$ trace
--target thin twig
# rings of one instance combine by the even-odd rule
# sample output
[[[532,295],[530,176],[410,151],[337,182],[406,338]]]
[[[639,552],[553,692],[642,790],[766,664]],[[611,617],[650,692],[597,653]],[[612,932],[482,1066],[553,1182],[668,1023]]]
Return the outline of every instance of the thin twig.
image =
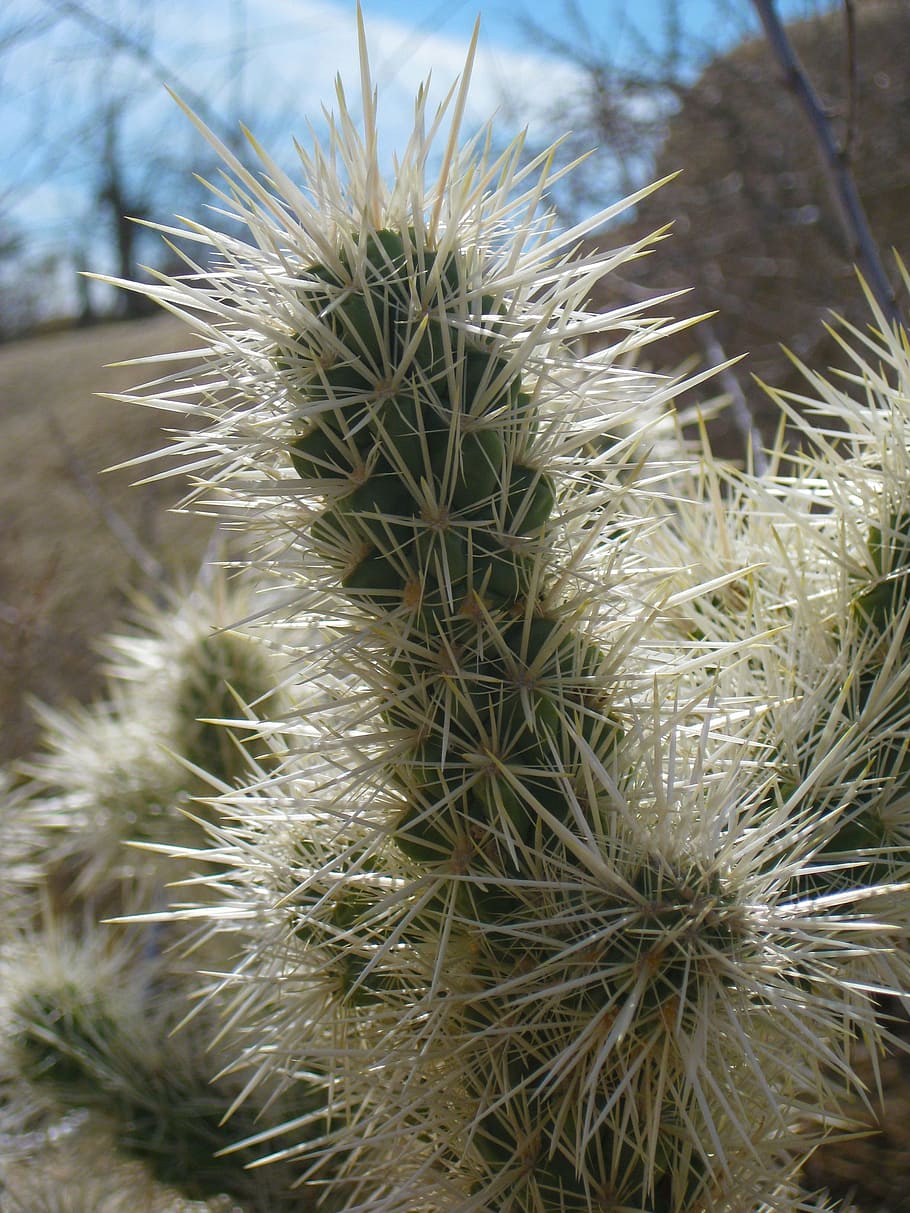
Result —
[[[775,9],[773,0],[752,0],[762,22],[767,38],[783,72],[785,83],[802,105],[810,121],[827,179],[837,202],[852,254],[856,257],[867,284],[883,313],[890,321],[898,325],[903,324],[893,291],[881,262],[856,185],[847,163],[837,147],[830,122],[805,72],[799,62],[792,45]]]
[[[223,134],[227,143],[236,134],[210,104],[206,96],[193,87],[187,78],[179,77],[171,66],[159,58],[150,47],[128,32],[115,21],[94,11],[79,0],[47,0],[56,14],[68,16],[93,32],[108,49],[125,53],[142,66],[160,83],[168,85],[172,91],[177,94],[203,119],[210,128]]]
[[[848,167],[850,167],[856,138],[858,86],[858,61],[856,43],[856,24],[853,0],[844,0],[846,47],[847,94],[845,128],[842,156]]]
[[[729,365],[722,365],[729,361],[710,320],[704,319],[695,328],[709,363],[722,368],[718,374],[719,381],[730,398],[730,412],[735,426],[747,444],[751,457],[751,467],[757,475],[764,475],[769,468],[762,435],[756,424],[752,410],[738,378]]]
[[[769,467],[762,434],[756,423],[753,411],[737,375],[729,364],[730,360],[719,339],[710,319],[702,319],[693,327],[707,361],[711,365],[722,368],[718,373],[718,378],[730,400],[730,413],[735,427],[744,440],[751,455],[751,466],[758,475],[764,475]],[[615,273],[611,277],[611,285],[618,288],[625,298],[638,302],[648,302],[661,294],[660,289],[646,288]]]

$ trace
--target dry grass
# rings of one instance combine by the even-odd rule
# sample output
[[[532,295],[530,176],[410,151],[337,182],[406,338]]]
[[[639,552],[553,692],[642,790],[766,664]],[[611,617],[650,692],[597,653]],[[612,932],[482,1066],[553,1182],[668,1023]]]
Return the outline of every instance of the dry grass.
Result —
[[[48,702],[91,698],[99,686],[94,642],[122,618],[130,587],[153,588],[137,561],[137,549],[116,534],[113,519],[126,524],[146,551],[170,570],[190,570],[199,559],[211,530],[205,521],[167,512],[178,502],[184,486],[177,480],[132,488],[140,472],[127,470],[103,474],[103,469],[164,445],[162,422],[173,425],[173,418],[98,398],[94,393],[123,391],[142,380],[144,368],[105,366],[125,359],[186,346],[186,330],[168,317],[34,338],[0,348],[0,720],[0,762],[27,750],[35,741],[34,719],[28,704],[29,695]]]

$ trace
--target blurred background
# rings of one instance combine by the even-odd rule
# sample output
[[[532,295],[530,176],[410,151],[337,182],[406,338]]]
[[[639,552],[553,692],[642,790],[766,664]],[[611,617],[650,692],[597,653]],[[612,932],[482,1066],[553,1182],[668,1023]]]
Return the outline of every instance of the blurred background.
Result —
[[[7,338],[63,320],[83,323],[142,310],[140,297],[113,292],[78,276],[85,269],[135,278],[142,264],[165,267],[169,256],[159,237],[134,223],[199,212],[208,197],[196,178],[217,172],[216,157],[165,90],[172,89],[233,151],[242,148],[245,124],[285,167],[294,162],[293,139],[308,143],[326,128],[322,105],[332,105],[336,75],[356,83],[356,42],[353,0],[195,0],[191,6],[179,0],[7,0],[0,17],[0,233],[0,335]],[[467,126],[477,126],[495,112],[502,142],[526,126],[536,147],[570,131],[562,156],[590,155],[557,199],[566,212],[601,207],[669,170],[686,169],[689,196],[719,176],[725,193],[752,197],[751,179],[761,178],[766,213],[750,215],[754,222],[811,228],[823,201],[804,202],[799,181],[812,168],[794,150],[774,98],[781,90],[767,51],[753,46],[761,30],[750,0],[453,0],[449,3],[366,0],[365,7],[387,162],[408,129],[415,89],[431,72],[439,98],[459,71],[475,18],[482,20]],[[881,122],[883,108],[900,109],[902,43],[875,13],[891,8],[888,26],[907,18],[906,5],[870,0],[779,0],[780,16],[809,25],[804,46],[851,156]],[[656,203],[663,223],[677,213],[677,200],[664,195]],[[893,149],[875,148],[895,171]],[[779,191],[781,212],[775,217],[772,199]]]

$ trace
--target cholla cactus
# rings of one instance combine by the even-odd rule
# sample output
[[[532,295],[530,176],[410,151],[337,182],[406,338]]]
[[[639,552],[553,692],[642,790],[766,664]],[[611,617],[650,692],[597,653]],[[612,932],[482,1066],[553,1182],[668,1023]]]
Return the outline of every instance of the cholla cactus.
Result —
[[[4,955],[0,1073],[10,1085],[10,1097],[22,1106],[23,1090],[42,1094],[62,1112],[90,1114],[96,1132],[107,1133],[119,1157],[139,1159],[158,1183],[197,1201],[226,1193],[249,1209],[273,1210],[296,1207],[301,1193],[292,1189],[300,1174],[275,1166],[264,1176],[251,1174],[246,1165],[256,1156],[248,1149],[235,1149],[239,1124],[226,1125],[226,1114],[242,1089],[239,1081],[228,1074],[212,1079],[218,1063],[210,1048],[215,1028],[204,1016],[194,1015],[179,1033],[174,1031],[189,1008],[182,983],[154,953],[111,941],[110,934],[97,930],[78,940],[63,932],[25,937]],[[249,1104],[240,1115],[248,1135],[259,1133],[258,1109]],[[285,1114],[302,1115],[307,1110],[303,1084],[296,1084],[297,1104],[285,1103]],[[70,1178],[78,1185],[84,1169],[76,1166]]]
[[[838,814],[825,813],[827,834],[816,850],[820,861],[832,863],[824,883],[845,885],[906,882],[910,873],[910,831],[907,742],[909,593],[910,449],[906,438],[910,413],[910,369],[905,332],[893,332],[870,296],[875,328],[869,335],[848,329],[849,340],[839,337],[856,369],[843,378],[848,390],[802,368],[818,400],[808,401],[809,414],[826,411],[843,430],[838,441],[800,417],[808,451],[795,489],[811,484],[828,507],[827,523],[814,527],[819,565],[831,570],[829,595],[817,595],[813,606],[818,624],[812,631],[826,633],[843,681],[829,686],[821,722],[799,734],[800,751],[791,758],[791,772],[804,794],[818,802],[833,783],[849,789],[846,808]],[[841,751],[832,766],[824,748]],[[781,407],[792,414],[793,404],[780,397]],[[811,773],[824,765],[824,773],[816,780]]]
[[[188,1209],[190,1200],[227,1195],[247,1210],[293,1208],[309,1197],[300,1165],[274,1165],[263,1178],[246,1169],[261,1151],[236,1146],[239,1137],[266,1137],[287,1149],[276,1126],[289,1118],[321,1135],[327,1123],[320,1097],[322,1081],[265,1084],[226,1122],[245,1085],[232,1063],[244,1040],[219,1049],[213,1039],[222,1029],[212,1008],[199,1005],[196,966],[225,967],[241,950],[235,929],[201,945],[186,928],[158,923],[163,907],[181,896],[166,885],[206,887],[205,797],[274,771],[285,757],[286,739],[262,719],[263,706],[282,703],[287,692],[272,653],[260,646],[249,626],[228,627],[228,622],[251,615],[258,601],[242,578],[231,585],[218,570],[210,570],[190,593],[162,607],[143,603],[139,629],[108,639],[108,700],[88,707],[45,710],[46,748],[21,770],[18,784],[4,773],[2,815],[8,862],[0,962],[0,1185],[39,1207],[43,1190],[31,1186],[54,1137],[69,1136],[73,1116],[91,1127],[90,1164],[69,1163],[66,1181],[75,1199],[103,1201],[98,1185],[81,1190],[98,1154],[113,1151],[120,1181],[136,1194],[144,1186],[121,1165],[125,1156],[142,1160],[148,1206]],[[143,912],[150,921],[100,924],[98,918]],[[175,948],[176,936],[192,944],[193,965]]]
[[[0,950],[10,938],[16,938],[30,920],[34,912],[34,892],[42,881],[44,870],[41,856],[35,845],[35,833],[28,820],[32,806],[31,790],[27,782],[16,778],[10,770],[0,769],[0,845],[4,859],[4,877],[0,891]]]
[[[231,626],[253,614],[258,600],[245,582],[229,583],[222,569],[212,568],[191,591],[162,604],[139,601],[134,631],[107,638],[108,689],[106,697],[93,704],[37,708],[43,728],[43,748],[22,767],[27,807],[10,804],[7,815],[23,836],[30,831],[33,873],[48,873],[59,892],[100,901],[128,887],[134,911],[143,896],[159,897],[162,886],[181,875],[172,856],[162,857],[156,846],[198,845],[203,836],[197,821],[205,811],[198,798],[254,777],[261,764],[275,766],[285,742],[263,723],[284,699],[278,664],[249,627]]]
[[[711,538],[699,549],[699,566],[679,579],[693,587],[698,577],[727,579],[726,587],[696,598],[676,588],[685,605],[676,626],[714,648],[761,636],[763,642],[747,649],[748,660],[729,664],[717,677],[727,697],[751,697],[762,711],[761,732],[774,779],[769,794],[786,803],[805,835],[806,853],[798,875],[799,888],[830,891],[906,881],[910,859],[906,791],[907,753],[907,497],[907,364],[903,335],[892,332],[873,304],[876,333],[852,333],[853,346],[844,343],[858,369],[844,380],[857,394],[802,368],[817,395],[788,398],[773,393],[800,433],[803,450],[787,455],[788,472],[758,479],[725,470],[725,493],[692,494],[691,503],[677,512],[675,525],[660,532],[655,547],[662,568],[695,549],[691,539],[697,529]],[[813,420],[826,413],[833,429],[820,429]]]
[[[184,317],[208,345],[201,367],[138,394],[169,409],[192,407],[209,428],[184,440],[200,491],[258,533],[261,562],[323,639],[297,658],[296,676],[319,694],[284,725],[292,734],[288,763],[252,788],[224,794],[214,854],[224,865],[212,930],[247,924],[248,954],[219,987],[231,1028],[244,1033],[251,1085],[321,1074],[333,1127],[316,1147],[345,1176],[350,1209],[581,1211],[781,1208],[796,1199],[788,1185],[802,1154],[839,1123],[838,1096],[855,1083],[848,1048],[858,1034],[877,1047],[874,996],[906,987],[906,963],[894,944],[907,919],[879,878],[905,874],[862,857],[859,878],[833,822],[856,821],[844,765],[826,764],[838,792],[814,801],[811,775],[833,706],[822,653],[794,668],[823,592],[826,645],[880,650],[857,635],[899,604],[889,588],[846,608],[836,551],[816,579],[785,564],[788,551],[820,554],[841,530],[795,509],[820,480],[817,467],[795,488],[742,478],[736,502],[762,503],[756,527],[737,526],[712,474],[657,446],[676,385],[630,366],[630,356],[674,326],[631,307],[601,316],[586,309],[593,286],[643,247],[582,254],[578,243],[619,208],[559,234],[544,207],[552,156],[521,167],[521,142],[495,158],[486,131],[457,148],[468,75],[449,100],[454,117],[437,179],[426,181],[442,118],[419,94],[413,134],[390,186],[379,172],[373,86],[362,47],[364,135],[358,134],[341,91],[328,149],[301,154],[307,188],[300,188],[263,155],[264,183],[212,138],[235,176],[221,203],[249,226],[251,242],[192,224],[188,235],[216,256],[215,265],[141,289]],[[904,505],[887,501],[876,533],[861,528],[867,574],[891,588]],[[801,734],[782,736],[798,710]]]

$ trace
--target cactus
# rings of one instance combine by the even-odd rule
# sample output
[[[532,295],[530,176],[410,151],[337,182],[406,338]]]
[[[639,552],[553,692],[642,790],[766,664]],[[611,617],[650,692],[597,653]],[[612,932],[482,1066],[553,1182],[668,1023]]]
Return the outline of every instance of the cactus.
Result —
[[[43,727],[42,749],[22,765],[23,794],[35,801],[30,813],[41,860],[33,865],[37,876],[57,869],[51,882],[70,898],[113,896],[109,914],[125,891],[135,913],[143,886],[153,903],[160,900],[162,886],[180,875],[173,857],[162,858],[162,849],[197,844],[204,838],[197,819],[206,813],[198,798],[243,781],[257,763],[274,765],[283,740],[272,735],[258,740],[267,710],[282,701],[278,664],[247,628],[229,627],[252,608],[249,587],[238,583],[228,588],[223,572],[207,571],[200,583],[184,595],[172,592],[164,605],[140,600],[132,632],[107,638],[108,693],[94,704],[36,708]],[[23,813],[12,817],[24,825]]]
[[[139,628],[108,639],[108,697],[90,706],[44,709],[45,747],[16,773],[0,775],[3,823],[8,863],[0,959],[0,1186],[15,1199],[40,1201],[28,1178],[70,1147],[75,1160],[62,1164],[76,1201],[100,1154],[113,1153],[113,1175],[134,1191],[156,1185],[170,1209],[189,1209],[189,1201],[241,1202],[245,1210],[291,1208],[320,1196],[292,1158],[256,1176],[247,1167],[264,1153],[294,1147],[277,1129],[285,1118],[311,1122],[317,1137],[326,1126],[318,1075],[286,1092],[273,1085],[226,1120],[242,1090],[230,1049],[219,1051],[213,1040],[220,1025],[198,985],[197,965],[214,974],[233,963],[240,929],[234,921],[203,943],[185,926],[161,921],[174,882],[204,887],[205,794],[228,789],[278,766],[286,741],[256,713],[284,699],[275,656],[256,642],[250,629],[225,625],[252,610],[248,587],[208,569],[192,591],[161,604],[142,603]],[[76,1125],[86,1129],[85,1158],[71,1140]],[[174,954],[178,940],[193,951],[193,964]],[[121,919],[142,913],[142,926]],[[255,1139],[257,1144],[237,1147],[239,1138]],[[124,1159],[141,1161],[130,1171]]]
[[[226,1193],[249,1209],[297,1208],[304,1192],[293,1183],[300,1180],[300,1168],[274,1166],[266,1177],[251,1175],[247,1165],[258,1156],[253,1148],[236,1148],[239,1136],[258,1136],[263,1128],[252,1105],[228,1126],[224,1117],[241,1088],[229,1074],[212,1079],[215,1062],[209,1051],[214,1026],[198,1013],[189,1028],[174,1032],[187,1010],[185,992],[158,958],[138,955],[133,947],[110,947],[96,930],[80,942],[62,933],[49,938],[27,938],[5,958],[3,1065],[23,1083],[49,1094],[64,1111],[92,1112],[97,1124],[107,1129],[120,1156],[141,1160],[156,1181],[196,1201]],[[308,1110],[305,1103],[285,1105],[285,1111],[302,1115]]]
[[[632,307],[599,316],[587,308],[593,286],[642,247],[580,254],[578,245],[615,207],[560,235],[542,208],[552,157],[521,169],[519,144],[494,159],[488,134],[457,148],[468,70],[452,102],[453,122],[437,183],[424,184],[438,117],[427,123],[427,92],[418,95],[414,133],[391,186],[384,185],[376,152],[375,99],[361,30],[365,135],[355,129],[342,94],[328,152],[302,153],[306,192],[263,154],[263,183],[209,134],[235,176],[229,204],[250,229],[251,243],[194,224],[192,234],[228,267],[208,281],[169,279],[139,289],[182,315],[208,343],[194,410],[209,426],[186,445],[232,515],[258,531],[262,567],[279,574],[314,647],[295,656],[295,676],[320,694],[281,722],[290,737],[287,761],[251,786],[225,791],[207,862],[221,862],[212,932],[231,914],[252,925],[225,991],[226,1031],[242,1032],[251,1086],[323,1074],[330,1128],[311,1149],[343,1177],[349,1208],[537,1212],[790,1208],[799,1161],[831,1131],[844,1092],[860,1084],[849,1063],[852,1040],[880,1047],[875,998],[907,989],[906,914],[897,897],[907,866],[877,843],[854,863],[845,826],[866,828],[841,758],[855,733],[835,676],[863,653],[856,700],[868,733],[882,724],[868,704],[898,655],[905,622],[903,502],[875,489],[879,523],[854,522],[851,558],[868,576],[850,585],[842,531],[848,492],[817,496],[823,476],[842,487],[870,461],[833,457],[823,437],[800,476],[756,478],[692,459],[667,417],[677,383],[632,367],[629,357],[675,326]],[[184,379],[126,397],[187,408]],[[819,624],[835,666],[800,648]],[[903,723],[894,695],[884,737],[895,740]],[[233,384],[231,402],[208,394],[207,382]]]

